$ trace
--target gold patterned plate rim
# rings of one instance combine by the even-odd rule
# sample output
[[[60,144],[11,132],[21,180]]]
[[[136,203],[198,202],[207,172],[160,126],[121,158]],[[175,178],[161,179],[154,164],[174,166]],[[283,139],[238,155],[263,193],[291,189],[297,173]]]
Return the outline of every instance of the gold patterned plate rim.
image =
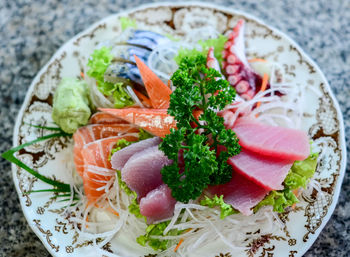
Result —
[[[323,206],[323,215],[315,222],[318,224],[312,224],[310,216],[308,217],[307,232],[304,237],[304,243],[298,245],[297,251],[292,250],[288,250],[289,256],[302,256],[312,245],[333,213],[340,193],[342,181],[345,173],[346,161],[346,150],[343,120],[339,105],[334,96],[324,75],[318,66],[289,36],[278,30],[266,24],[258,18],[244,12],[226,8],[222,6],[211,4],[195,2],[181,2],[173,3],[163,2],[143,5],[137,8],[127,10],[107,17],[97,22],[65,43],[53,56],[47,64],[41,69],[32,82],[29,88],[23,104],[17,118],[13,138],[13,145],[16,146],[20,143],[20,129],[23,124],[25,112],[32,103],[35,87],[45,72],[64,55],[67,48],[72,48],[73,44],[79,42],[79,40],[93,34],[101,25],[109,22],[121,16],[126,16],[149,9],[166,8],[184,9],[195,8],[203,8],[228,15],[243,17],[270,31],[274,35],[288,42],[295,52],[299,57],[300,66],[303,63],[316,74],[322,83],[320,84],[329,101],[329,106],[335,110],[333,114],[337,129],[336,134],[329,135],[329,137],[336,135],[335,143],[339,152],[339,159],[336,161],[339,168],[333,177],[333,181],[329,188],[330,192],[328,205]],[[21,176],[18,167],[12,164],[12,171],[14,183],[18,194],[23,212],[30,226],[43,243],[49,252],[54,256],[63,256],[74,251],[73,246],[66,246],[66,252],[59,251],[59,245],[62,243],[55,240],[55,235],[48,229],[46,224],[37,219],[33,219],[34,211],[28,205],[19,184]],[[271,247],[263,248],[260,256],[273,256],[274,244]],[[316,208],[317,199],[311,199],[306,208],[305,213],[310,212]],[[82,256],[83,252],[81,252],[70,256]],[[66,230],[66,224],[57,222]],[[293,246],[293,237],[287,241],[291,241]],[[259,256],[254,254],[247,256]],[[230,256],[223,253],[222,256]],[[268,239],[266,243],[271,243]],[[316,134],[321,131],[315,131]],[[286,219],[288,222],[288,215]],[[79,252],[81,248],[76,251]]]

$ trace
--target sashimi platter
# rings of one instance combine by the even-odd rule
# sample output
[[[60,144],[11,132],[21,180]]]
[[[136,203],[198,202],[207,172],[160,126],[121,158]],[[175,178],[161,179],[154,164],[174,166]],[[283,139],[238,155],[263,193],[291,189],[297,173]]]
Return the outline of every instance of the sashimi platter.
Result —
[[[1,155],[13,163],[13,176],[23,210],[30,226],[53,256],[229,256],[302,256],[316,239],[335,208],[345,168],[345,147],[343,121],[336,101],[323,74],[314,62],[287,36],[245,13],[206,4],[193,3],[189,4],[155,4],[107,17],[72,39],[60,49],[34,79],[18,117],[14,133],[14,148]]]

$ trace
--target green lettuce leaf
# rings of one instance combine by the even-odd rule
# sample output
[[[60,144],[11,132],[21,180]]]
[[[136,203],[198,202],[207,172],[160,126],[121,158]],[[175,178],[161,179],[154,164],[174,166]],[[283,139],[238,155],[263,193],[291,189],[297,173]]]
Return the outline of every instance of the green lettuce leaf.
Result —
[[[154,136],[149,133],[145,131],[141,128],[139,130],[139,141],[140,141],[151,138]]]
[[[274,190],[269,193],[259,204],[254,207],[254,212],[258,211],[261,207],[268,205],[273,206],[273,210],[277,212],[284,212],[285,208],[294,204],[300,201],[297,198],[289,188],[285,188],[285,189],[277,191]]]
[[[201,45],[206,56],[210,47],[214,47],[214,55],[217,59],[220,64],[221,64],[223,60],[222,53],[224,49],[225,43],[227,42],[228,38],[225,36],[220,34],[218,38],[213,39],[209,39],[205,41],[200,40],[198,43]]]
[[[89,59],[87,66],[90,68],[87,72],[89,76],[94,78],[100,83],[104,81],[104,74],[111,62],[113,58],[113,56],[111,53],[111,49],[106,47],[101,47],[100,49],[96,49],[92,54]]]
[[[155,239],[150,237],[153,236],[163,236],[163,232],[170,222],[171,221],[165,221],[157,224],[152,224],[148,226],[146,230],[146,234],[139,236],[136,240],[140,245],[144,246],[148,245],[155,250],[166,250],[169,246],[169,240]],[[165,236],[175,236],[181,234],[184,230],[171,229]]]
[[[128,18],[130,17],[120,17],[119,22],[120,20],[122,31],[124,31],[129,28],[137,28],[137,24],[135,20],[133,19]]]
[[[121,108],[132,105],[134,103],[130,96],[129,95],[125,90],[123,86],[123,83],[117,83],[115,84],[114,85],[114,89],[112,95],[114,100],[114,104],[116,108]]]
[[[302,161],[295,161],[283,183],[285,187],[283,190],[271,191],[258,205],[253,208],[255,212],[259,210],[262,206],[270,205],[273,206],[273,210],[277,212],[284,212],[285,208],[299,202],[299,201],[292,191],[301,187],[305,187],[309,183],[310,179],[314,174],[316,169],[317,163],[318,153],[311,153],[308,158]]]
[[[138,218],[144,218],[146,223],[146,217],[141,214],[139,205],[137,201],[137,196],[136,192],[131,190],[121,178],[121,171],[118,171],[117,169],[117,173],[118,183],[121,189],[128,195],[132,196],[131,204],[128,207],[129,212],[133,214]]]
[[[240,212],[236,210],[229,204],[225,203],[223,199],[223,195],[222,194],[219,198],[216,194],[213,198],[210,198],[206,196],[205,195],[205,199],[200,202],[201,205],[211,207],[209,208],[213,208],[217,206],[220,207],[221,212],[220,214],[220,218],[223,219],[228,216],[230,215],[239,213]]]
[[[209,39],[204,41],[202,40],[198,41],[198,43],[202,48],[202,50],[185,48],[180,48],[177,55],[174,59],[178,65],[184,57],[192,58],[197,56],[200,55],[204,56],[206,59],[209,48],[213,46],[214,48],[214,54],[220,64],[221,64],[223,60],[222,53],[223,49],[224,51],[224,46],[227,41],[227,37],[223,35],[219,35],[219,37],[214,39]]]
[[[123,87],[123,83],[112,83],[104,80],[104,75],[108,67],[112,63],[113,56],[111,53],[111,49],[106,47],[101,47],[100,49],[96,49],[92,54],[89,59],[87,66],[90,68],[87,72],[88,75],[93,78],[97,81],[97,86],[100,92],[106,96],[111,96],[114,100],[114,104],[116,108],[121,108],[132,105],[134,103]]]
[[[293,190],[298,188],[303,187],[305,188],[309,181],[311,177],[313,177],[317,164],[318,153],[312,153],[308,158],[302,161],[295,161],[284,182],[285,187],[287,187]]]

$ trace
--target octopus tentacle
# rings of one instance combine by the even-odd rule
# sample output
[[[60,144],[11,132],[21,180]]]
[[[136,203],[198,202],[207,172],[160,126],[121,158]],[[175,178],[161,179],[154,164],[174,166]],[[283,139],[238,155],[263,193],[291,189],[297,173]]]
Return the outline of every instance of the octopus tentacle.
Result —
[[[233,86],[241,97],[246,100],[252,99],[259,90],[260,90],[262,82],[262,78],[260,75],[253,71],[248,62],[245,54],[244,35],[244,29],[245,25],[244,20],[239,20],[237,24],[229,35],[228,40],[225,45],[223,53],[224,62],[223,63],[223,67],[225,75],[231,86]],[[268,83],[267,88],[271,87]]]

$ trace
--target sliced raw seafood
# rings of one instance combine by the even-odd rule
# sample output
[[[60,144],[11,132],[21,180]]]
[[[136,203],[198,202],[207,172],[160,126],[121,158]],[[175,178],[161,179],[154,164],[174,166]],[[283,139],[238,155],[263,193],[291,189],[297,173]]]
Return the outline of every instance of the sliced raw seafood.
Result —
[[[159,150],[157,145],[136,153],[126,162],[125,166],[121,169],[122,180],[127,184],[129,188],[137,193],[139,199],[145,196],[149,192],[154,189],[163,184],[162,177],[160,172],[163,167],[172,163],[172,161],[167,158],[162,151]]]
[[[221,74],[221,78],[224,78],[221,72],[220,65],[218,61],[214,55],[214,47],[210,47],[208,51],[207,58],[207,62],[206,64],[207,68],[212,68],[219,72]],[[219,77],[218,79],[220,79]]]
[[[242,147],[254,152],[267,156],[277,158],[291,160],[303,160],[307,158],[310,153],[310,145],[308,135],[303,131],[289,128],[267,125],[248,118],[241,118],[236,121],[233,129],[239,139],[239,143]]]
[[[113,136],[117,136],[122,134],[129,133],[138,132],[138,129],[134,125],[130,124],[91,124],[93,125],[88,125],[80,128],[75,132],[73,136],[74,142],[74,159],[76,170],[81,177],[83,174],[84,165],[82,153],[82,148],[87,144],[96,140]]]
[[[104,193],[103,187],[106,186],[109,181],[115,177],[115,172],[112,168],[110,163],[108,159],[111,150],[119,140],[124,139],[128,141],[134,141],[138,140],[138,137],[134,135],[125,135],[121,136],[111,137],[96,140],[87,144],[82,148],[81,152],[83,159],[84,166],[82,175],[85,194],[90,202],[94,202],[98,200]]]
[[[140,212],[142,215],[147,217],[147,222],[152,223],[155,221],[165,219],[171,217],[173,214],[176,201],[171,195],[171,191],[167,185],[163,184],[149,192],[147,195],[140,200]]]
[[[117,117],[125,120],[140,127],[150,133],[157,136],[162,137],[170,133],[170,129],[176,127],[176,122],[173,117],[167,114],[167,109],[158,109],[136,108],[112,109],[99,108],[101,111],[109,113]]]
[[[258,185],[253,182],[244,176],[236,172],[233,172],[231,180],[227,183],[222,185],[216,186],[212,186],[208,188],[209,192],[213,195],[224,195],[224,199],[225,203],[231,204],[234,208],[238,210],[243,214],[248,216],[252,214],[252,208],[260,202],[266,196],[269,191]]]
[[[120,78],[129,79],[140,84],[142,84],[140,73],[138,68],[136,67],[135,62],[134,55],[136,55],[146,63],[152,50],[158,46],[171,43],[171,41],[166,37],[155,32],[150,31],[138,30],[128,29],[130,30],[125,31],[121,37],[122,39],[114,43],[112,48],[112,52],[115,57],[112,64],[107,70],[105,76],[110,81],[115,83],[114,78]]]
[[[136,153],[144,150],[148,148],[153,146],[157,146],[161,141],[162,140],[158,137],[153,137],[130,145],[114,153],[111,159],[112,168],[117,170],[121,170],[129,159],[132,156]]]
[[[229,38],[225,45],[225,49],[223,53],[224,60],[223,66],[227,79],[231,85],[235,88],[237,92],[243,99],[248,100],[254,97],[255,94],[260,90],[262,83],[262,79],[260,75],[254,72],[252,68],[250,67],[245,55],[244,34],[244,27],[245,25],[244,20],[239,20],[237,24],[233,29],[229,36]],[[267,88],[271,87],[268,83]]]
[[[243,148],[239,154],[228,159],[228,163],[232,166],[235,171],[241,174],[250,180],[268,190],[278,190],[283,189],[282,183],[284,180],[294,162],[295,161],[277,159],[264,156],[248,151]]]
[[[97,112],[91,116],[90,121],[91,124],[116,124],[127,123],[125,120],[118,118],[110,114],[103,112]]]
[[[169,107],[170,101],[170,95],[172,91],[168,86],[164,84],[162,80],[148,67],[146,65],[141,59],[136,56],[134,56],[138,68],[142,78],[142,80],[145,86],[153,108],[157,108],[161,109],[163,108],[167,109]]]

